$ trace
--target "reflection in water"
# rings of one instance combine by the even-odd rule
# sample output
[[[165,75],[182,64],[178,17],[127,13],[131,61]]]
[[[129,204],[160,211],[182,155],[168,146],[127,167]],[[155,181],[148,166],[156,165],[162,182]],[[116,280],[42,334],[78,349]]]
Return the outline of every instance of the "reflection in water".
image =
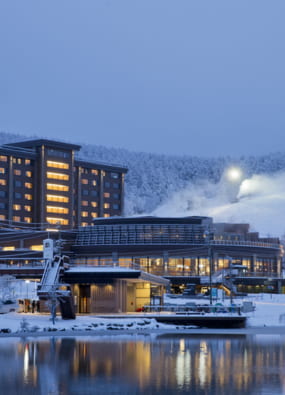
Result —
[[[175,393],[216,394],[282,394],[285,389],[284,373],[285,369],[285,338],[281,336],[274,337],[268,336],[243,336],[229,337],[177,335],[145,336],[120,336],[64,338],[39,338],[24,340],[4,338],[0,339],[0,393],[11,394],[92,394],[109,393],[120,394],[159,393],[168,394]]]

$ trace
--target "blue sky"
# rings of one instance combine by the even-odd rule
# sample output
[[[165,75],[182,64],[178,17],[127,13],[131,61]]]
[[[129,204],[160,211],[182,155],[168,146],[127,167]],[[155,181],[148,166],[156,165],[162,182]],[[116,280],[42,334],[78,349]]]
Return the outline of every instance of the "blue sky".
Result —
[[[285,140],[285,1],[281,0],[268,1],[260,0],[195,0],[140,0],[48,0],[0,0],[0,130],[9,132],[53,138],[59,138],[70,141],[126,148],[139,151],[206,156],[256,154],[284,150]]]

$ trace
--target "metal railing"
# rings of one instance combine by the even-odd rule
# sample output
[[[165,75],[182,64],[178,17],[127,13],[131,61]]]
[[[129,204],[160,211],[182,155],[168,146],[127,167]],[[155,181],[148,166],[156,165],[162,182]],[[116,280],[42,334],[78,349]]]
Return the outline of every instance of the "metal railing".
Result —
[[[141,312],[150,313],[168,313],[184,315],[193,315],[216,314],[214,315],[223,314],[236,314],[241,315],[242,311],[242,305],[221,306],[223,305],[202,305],[190,304],[188,305],[179,306],[177,305],[173,306],[169,305],[159,306],[144,306]]]

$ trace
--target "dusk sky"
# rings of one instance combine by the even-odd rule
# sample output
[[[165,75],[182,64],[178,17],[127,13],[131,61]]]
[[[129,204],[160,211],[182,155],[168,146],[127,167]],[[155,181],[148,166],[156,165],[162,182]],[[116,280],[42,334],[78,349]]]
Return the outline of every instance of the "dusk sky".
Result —
[[[249,0],[170,0],[48,0],[0,0],[0,130],[24,135],[63,139],[72,142],[96,144],[149,152],[205,156],[255,154],[285,150],[285,0]]]

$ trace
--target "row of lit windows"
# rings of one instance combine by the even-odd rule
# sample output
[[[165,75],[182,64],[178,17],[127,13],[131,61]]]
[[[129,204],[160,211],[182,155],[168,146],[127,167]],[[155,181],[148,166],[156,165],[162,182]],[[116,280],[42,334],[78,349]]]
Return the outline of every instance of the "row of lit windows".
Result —
[[[67,219],[51,217],[46,217],[46,221],[51,224],[60,225],[68,225],[69,223],[69,221]]]
[[[26,182],[24,184],[25,188],[30,189],[32,189],[33,185],[32,183]],[[15,187],[22,187],[23,183],[22,185],[22,181],[18,180],[15,180]]]
[[[94,169],[80,168],[81,175],[82,174],[90,174],[97,175],[99,174],[98,170]]]
[[[89,184],[89,180],[87,179],[82,179],[81,182],[83,185],[87,185]],[[97,184],[96,180],[90,180],[90,185],[94,186],[98,185]]]
[[[47,172],[47,178],[53,179],[62,180],[68,181],[69,179],[69,175],[63,173]]]
[[[57,184],[55,184],[47,183],[47,188],[48,190],[65,191],[69,191],[69,187],[65,185]]]
[[[81,202],[82,206],[87,206],[91,205],[91,207],[97,207],[98,205],[98,203],[93,201],[89,203],[89,202],[84,200],[84,201]]]
[[[47,194],[46,197],[47,201],[58,202],[64,203],[68,203],[69,202],[69,198],[65,196],[55,195]]]
[[[17,211],[21,210],[22,208],[22,206],[18,204],[14,204],[13,207],[14,210]],[[24,205],[24,210],[28,212],[31,212],[32,208],[30,205]]]
[[[81,216],[85,218],[89,216],[89,215],[88,211],[82,211],[81,214]],[[94,218],[98,217],[98,213],[94,212],[91,212],[90,215],[93,219]]]
[[[23,175],[22,174],[22,170],[18,169],[14,169],[14,175],[19,176]],[[32,177],[32,172],[30,171],[25,171],[25,175],[28,177]],[[1,167],[0,168],[0,174],[5,174],[5,168]]]
[[[46,211],[49,213],[68,214],[69,213],[69,209],[64,207],[50,206],[49,205],[46,207]]]
[[[67,163],[61,162],[49,161],[48,159],[47,164],[48,168],[49,167],[61,169],[69,169],[69,164]]]
[[[19,216],[14,216],[12,217],[13,221],[17,222],[21,222],[21,217]],[[25,217],[24,216],[23,221],[27,223],[31,223],[32,221],[33,220],[29,217]]]
[[[29,165],[31,164],[31,160],[30,159],[14,158],[13,159],[13,163]],[[8,160],[8,157],[4,155],[0,155],[0,161],[5,162],[9,161]]]

